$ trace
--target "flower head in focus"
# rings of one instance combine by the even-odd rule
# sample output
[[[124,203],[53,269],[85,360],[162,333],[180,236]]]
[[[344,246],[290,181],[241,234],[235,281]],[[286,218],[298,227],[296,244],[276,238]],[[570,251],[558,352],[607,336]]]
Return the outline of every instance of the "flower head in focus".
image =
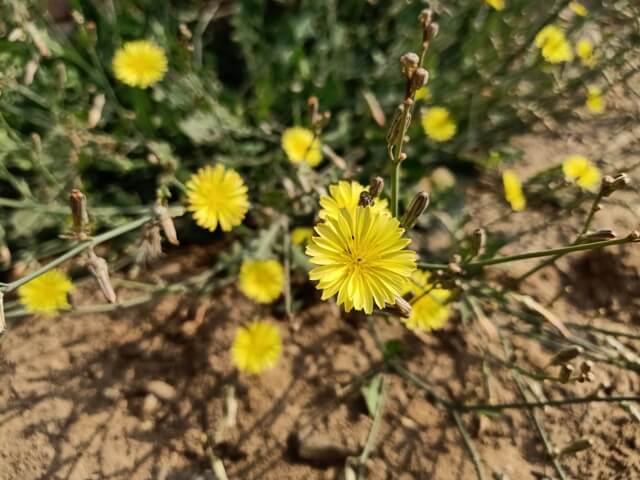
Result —
[[[308,164],[311,168],[320,164],[322,160],[322,154],[320,141],[311,130],[301,127],[291,127],[284,131],[281,141],[282,147],[290,161],[295,164],[304,163]]]
[[[565,159],[562,165],[563,172],[567,180],[573,182],[583,189],[591,191],[595,191],[599,188],[601,177],[601,173],[598,167],[593,164],[588,158],[580,155],[571,155]]]
[[[68,294],[74,290],[73,284],[67,275],[59,270],[50,270],[25,284],[18,289],[18,293],[20,301],[26,308],[28,312],[33,313],[52,314],[59,310],[69,309]]]
[[[486,3],[494,9],[498,11],[504,10],[505,6],[505,0],[485,0]]]
[[[571,46],[562,30],[558,27],[554,25],[547,25],[535,36],[535,45],[541,49],[543,57],[549,62],[554,64],[571,61],[573,57]]]
[[[258,260],[248,259],[243,261],[240,269],[239,278],[239,288],[247,297],[261,303],[269,303],[277,299],[280,295],[283,289],[284,283],[284,271],[282,266],[277,260]]]
[[[406,248],[411,241],[403,237],[404,231],[400,226],[398,220],[388,215],[377,213],[370,207],[358,207],[352,210],[342,209],[338,216],[329,216],[315,227],[316,234],[305,249],[311,263],[317,265],[309,274],[311,280],[318,281],[317,288],[323,291],[321,299],[325,300],[337,294],[337,304],[344,305],[346,312],[352,309],[363,310],[369,315],[373,312],[374,304],[381,309],[387,304],[394,305],[403,287],[405,280],[416,268],[416,253]]]
[[[255,320],[245,327],[238,328],[232,347],[232,355],[233,361],[237,368],[242,371],[253,374],[259,374],[266,370],[274,367],[280,357],[282,349],[281,337],[277,326],[269,322],[265,321]]]
[[[223,231],[227,232],[242,222],[249,207],[248,190],[244,182],[238,173],[231,169],[226,169],[222,164],[218,164],[214,167],[208,166],[202,168],[189,179],[187,186],[188,210],[192,212],[197,224],[213,233],[219,225]]]
[[[437,142],[444,142],[449,140],[457,133],[457,125],[446,108],[437,106],[426,109],[422,114],[421,121],[424,131],[428,137]]]
[[[164,76],[168,67],[168,63],[164,50],[154,43],[146,40],[137,40],[128,42],[118,49],[113,57],[112,68],[117,79],[123,83],[130,86],[145,89],[161,80]]]
[[[526,207],[526,198],[523,192],[522,184],[516,173],[510,170],[505,170],[502,175],[505,198],[514,211],[523,211]]]
[[[297,227],[292,230],[291,235],[291,243],[295,245],[303,245],[307,243],[309,239],[313,236],[313,228],[307,227]]]
[[[570,10],[575,14],[581,17],[583,17],[587,16],[588,12],[588,10],[581,2],[577,1],[572,1],[569,5]]]
[[[358,207],[361,193],[369,190],[369,187],[365,187],[356,181],[346,181],[342,180],[337,184],[329,185],[329,195],[321,195],[320,202],[321,209],[318,216],[323,220],[330,216],[336,217],[340,215],[340,210],[345,209],[352,211]],[[371,208],[374,212],[389,215],[387,200],[377,198]]]
[[[591,113],[596,114],[600,114],[604,112],[605,106],[605,101],[603,96],[602,91],[599,87],[589,86],[587,90],[587,96],[585,104],[587,108]]]

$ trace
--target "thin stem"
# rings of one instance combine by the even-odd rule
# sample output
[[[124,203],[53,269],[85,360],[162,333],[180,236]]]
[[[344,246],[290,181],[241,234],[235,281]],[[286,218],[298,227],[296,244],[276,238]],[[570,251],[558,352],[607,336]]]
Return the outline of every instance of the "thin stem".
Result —
[[[399,198],[400,176],[400,168],[401,162],[397,162],[392,165],[391,180],[391,197],[392,215],[397,218],[399,214]]]
[[[475,448],[472,440],[461,419],[459,412],[454,410],[451,412],[462,438],[468,452],[475,468],[478,480],[487,480],[482,467],[480,456]]]
[[[562,255],[579,251],[592,250],[617,245],[621,245],[637,241],[628,237],[618,239],[580,244],[573,244],[568,246],[545,250],[536,251],[508,256],[497,257],[464,264],[463,267],[471,269],[523,260],[558,255]],[[419,263],[419,268],[430,269],[447,269],[449,265],[443,264]]]

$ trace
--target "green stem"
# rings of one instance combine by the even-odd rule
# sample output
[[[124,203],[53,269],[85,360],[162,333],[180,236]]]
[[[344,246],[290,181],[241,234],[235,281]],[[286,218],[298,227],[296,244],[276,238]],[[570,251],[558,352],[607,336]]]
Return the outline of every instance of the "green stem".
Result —
[[[617,245],[621,245],[634,242],[636,241],[628,237],[618,239],[571,245],[557,248],[530,252],[508,256],[497,257],[464,264],[463,268],[472,269],[516,261],[558,255],[562,255],[579,251],[592,250]],[[449,268],[447,264],[418,263],[418,267],[433,270]]]
[[[463,440],[466,448],[472,460],[477,476],[478,480],[485,480],[486,478],[484,471],[482,467],[480,457],[477,451],[474,446],[473,442],[461,419],[459,412],[453,410],[452,415],[454,419]]]
[[[391,199],[392,215],[397,219],[399,215],[399,198],[400,176],[400,168],[401,162],[395,162],[392,167],[391,178]]]

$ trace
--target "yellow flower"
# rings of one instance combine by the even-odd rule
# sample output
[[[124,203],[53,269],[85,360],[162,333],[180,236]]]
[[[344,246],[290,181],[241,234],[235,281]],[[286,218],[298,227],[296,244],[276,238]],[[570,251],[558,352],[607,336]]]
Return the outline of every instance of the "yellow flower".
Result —
[[[437,142],[444,142],[449,140],[456,134],[457,126],[455,122],[451,117],[449,112],[446,108],[440,107],[432,107],[424,111],[422,115],[421,122],[426,135],[433,140]]]
[[[52,314],[59,310],[70,308],[67,295],[74,290],[73,284],[67,275],[61,271],[57,270],[50,270],[25,284],[18,289],[18,293],[20,301],[26,308],[28,312],[35,313]]]
[[[590,40],[586,39],[580,39],[576,45],[576,52],[581,61],[584,66],[590,67],[594,67],[596,64],[596,58],[594,52],[594,48],[593,44]]]
[[[260,303],[269,303],[277,299],[280,295],[282,291],[284,283],[284,273],[282,265],[277,260],[255,260],[247,259],[242,263],[239,275],[239,288],[246,296]]]
[[[321,144],[319,138],[315,138],[314,134],[311,130],[301,127],[292,127],[285,130],[281,138],[282,147],[290,161],[295,164],[304,162],[310,166],[314,167],[320,164],[322,160]]]
[[[496,10],[499,11],[503,10],[505,7],[505,0],[485,0],[487,4]]]
[[[440,288],[435,288],[433,284],[429,282],[430,277],[430,273],[425,271],[416,270],[405,283],[403,294],[413,293],[412,308],[412,313],[408,319],[402,319],[408,329],[429,331],[441,328],[445,325],[449,317],[450,313],[448,302],[451,295],[451,291]]]
[[[313,236],[313,228],[307,227],[297,227],[292,230],[291,235],[291,243],[295,245],[302,245],[307,243],[309,239]]]
[[[364,187],[356,181],[340,181],[339,183],[329,186],[329,195],[325,195],[321,196],[320,201],[321,209],[318,216],[323,220],[330,216],[338,217],[341,209],[355,210],[358,206],[361,193],[369,190],[369,187]],[[386,199],[377,198],[371,208],[374,212],[389,215],[388,207],[388,203]]]
[[[563,31],[555,25],[548,25],[541,30],[535,37],[535,45],[542,50],[543,57],[550,63],[559,63],[571,61],[573,58],[573,54],[570,43],[567,40]]]
[[[132,87],[146,88],[156,83],[162,79],[167,71],[168,63],[164,50],[155,44],[145,40],[139,40],[126,43],[120,48],[116,52],[113,59],[112,65],[116,78],[120,81]]]
[[[208,166],[202,168],[190,178],[187,184],[188,211],[194,212],[194,217],[198,225],[213,232],[219,224],[221,229],[227,232],[242,222],[249,207],[247,188],[239,174],[231,169],[226,169],[223,165],[219,164],[214,167]]]
[[[502,175],[505,198],[514,211],[523,211],[526,207],[526,198],[523,192],[522,185],[517,175],[512,170],[505,170]]]
[[[580,155],[571,155],[565,159],[562,166],[564,174],[567,180],[574,182],[580,187],[586,190],[594,191],[598,189],[600,185],[601,174],[599,169],[591,161],[585,157]]]
[[[585,104],[587,108],[591,113],[596,114],[600,114],[604,112],[605,106],[605,101],[603,97],[602,92],[600,88],[593,86],[589,86],[587,96]]]
[[[427,101],[431,99],[431,93],[429,88],[426,85],[416,90],[415,97],[414,97],[416,101],[424,100]]]
[[[577,1],[572,1],[569,5],[570,10],[577,15],[583,17],[587,16],[588,12],[587,8],[581,3]]]
[[[278,328],[270,322],[257,320],[252,322],[247,327],[240,327],[237,331],[232,347],[232,355],[235,366],[240,370],[253,374],[258,374],[275,366],[281,354],[282,348],[281,338]]]
[[[310,280],[318,280],[317,288],[323,291],[321,299],[325,300],[337,294],[337,303],[344,306],[346,312],[352,309],[363,310],[368,314],[372,314],[374,303],[379,308],[384,308],[386,304],[394,304],[404,285],[405,279],[416,269],[416,253],[406,248],[411,241],[403,237],[404,231],[395,217],[376,213],[371,207],[358,207],[353,210],[343,209],[337,217],[331,216],[315,227],[316,234],[311,240],[306,250],[311,262],[318,266],[309,273]]]

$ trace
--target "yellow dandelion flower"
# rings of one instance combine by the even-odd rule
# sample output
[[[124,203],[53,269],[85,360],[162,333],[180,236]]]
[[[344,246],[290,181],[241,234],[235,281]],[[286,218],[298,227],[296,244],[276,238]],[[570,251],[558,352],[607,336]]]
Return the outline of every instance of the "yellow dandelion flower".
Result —
[[[594,48],[593,44],[590,40],[586,39],[580,39],[576,45],[576,53],[580,60],[583,65],[591,68],[596,65],[596,58],[594,52]]]
[[[270,322],[257,320],[252,322],[247,327],[241,327],[237,330],[232,347],[232,356],[234,364],[239,370],[254,374],[258,374],[275,366],[281,355],[282,347],[281,337],[278,328]]]
[[[587,16],[588,12],[588,9],[581,3],[577,1],[572,1],[569,5],[570,10],[577,15],[583,17]]]
[[[555,25],[548,25],[541,30],[535,37],[535,45],[542,50],[543,58],[551,63],[559,63],[571,61],[573,58],[573,52],[570,44],[567,40],[563,31]]]
[[[449,140],[457,133],[457,126],[455,122],[451,117],[449,111],[443,107],[432,107],[423,112],[421,120],[422,125],[425,132],[428,137],[437,142],[444,142]]]
[[[222,164],[218,164],[214,167],[208,166],[202,168],[190,178],[186,186],[187,190],[188,210],[192,212],[195,220],[198,225],[213,232],[219,225],[223,231],[227,232],[242,222],[249,207],[248,190],[240,175],[232,169],[226,169]]]
[[[526,207],[526,198],[524,195],[522,185],[517,175],[512,170],[505,170],[502,175],[505,198],[514,211],[523,211]]]
[[[314,133],[310,130],[302,127],[292,127],[285,130],[281,138],[282,147],[290,161],[295,164],[305,163],[312,167],[319,165],[322,160],[321,144],[319,139],[315,137]]]
[[[261,303],[269,303],[277,299],[280,295],[282,291],[284,283],[284,271],[282,266],[277,260],[257,260],[247,259],[242,263],[239,275],[239,288],[247,297]]]
[[[591,113],[596,114],[600,114],[604,112],[605,106],[605,101],[601,90],[599,87],[591,86],[588,89],[587,96],[585,104],[587,108]]]
[[[117,50],[114,56],[112,64],[113,70],[115,75],[118,80],[130,86],[144,89],[160,81],[164,76],[168,67],[168,63],[164,50],[152,42],[145,40],[138,40],[125,43],[122,47]]]
[[[355,210],[358,206],[361,193],[369,190],[369,187],[363,187],[358,181],[340,181],[339,183],[329,186],[329,195],[325,195],[321,196],[320,201],[321,209],[318,216],[323,220],[331,216],[335,217],[339,216],[341,209]],[[388,203],[386,199],[377,198],[371,208],[375,212],[390,215],[388,208]]]
[[[485,0],[486,3],[493,8],[498,11],[504,10],[505,6],[505,0]]]
[[[600,187],[601,173],[599,168],[592,163],[588,158],[580,155],[571,155],[565,159],[562,166],[564,175],[567,180],[575,183],[580,187],[586,190],[595,191]]]
[[[26,308],[28,312],[35,313],[52,314],[59,310],[70,308],[67,295],[74,290],[73,284],[67,275],[61,271],[57,270],[50,270],[25,284],[18,289],[18,293],[20,301]]]
[[[302,245],[307,243],[309,239],[313,236],[313,228],[307,227],[297,227],[292,230],[291,235],[291,243],[295,245]]]
[[[420,100],[429,101],[431,98],[431,93],[429,88],[426,85],[416,90],[415,95],[415,97],[414,97],[416,101],[422,101]]]
[[[411,241],[403,237],[404,231],[395,217],[376,213],[371,207],[358,207],[354,210],[342,209],[338,217],[330,216],[314,228],[316,233],[305,250],[311,263],[319,265],[308,274],[311,280],[318,281],[317,288],[323,291],[321,299],[325,300],[337,294],[337,303],[349,311],[354,308],[372,314],[374,304],[379,308],[384,308],[386,304],[394,304],[404,285],[405,279],[416,269],[416,253],[406,248]]]

